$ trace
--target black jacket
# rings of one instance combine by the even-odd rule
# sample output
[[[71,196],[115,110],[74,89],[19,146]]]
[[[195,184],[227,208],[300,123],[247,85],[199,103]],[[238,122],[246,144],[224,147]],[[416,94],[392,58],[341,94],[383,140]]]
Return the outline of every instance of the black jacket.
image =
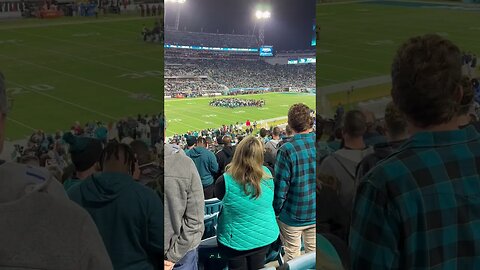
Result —
[[[225,170],[226,165],[230,163],[232,159],[234,154],[235,148],[234,146],[224,146],[223,149],[216,153],[216,157],[219,168],[218,173],[216,177],[217,178],[223,174]]]

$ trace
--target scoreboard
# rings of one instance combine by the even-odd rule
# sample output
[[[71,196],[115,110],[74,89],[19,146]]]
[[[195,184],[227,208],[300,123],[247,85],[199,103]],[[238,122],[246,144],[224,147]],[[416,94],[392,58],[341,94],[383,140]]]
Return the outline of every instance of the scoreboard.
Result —
[[[272,57],[274,53],[273,52],[273,46],[261,46],[259,50],[261,58],[262,57]]]

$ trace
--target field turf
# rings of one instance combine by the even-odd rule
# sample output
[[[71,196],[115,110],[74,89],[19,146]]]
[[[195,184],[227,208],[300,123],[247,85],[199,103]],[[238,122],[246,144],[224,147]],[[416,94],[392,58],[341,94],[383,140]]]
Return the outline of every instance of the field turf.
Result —
[[[317,86],[321,94],[321,87],[389,74],[391,62],[398,47],[410,37],[431,33],[435,33],[446,37],[458,45],[461,50],[474,52],[480,56],[480,5],[465,7],[456,5],[448,7],[448,3],[405,2],[395,1],[370,1],[366,2],[323,4],[317,5],[317,22],[321,27],[317,50]],[[362,89],[357,89],[355,95],[349,102],[358,101],[389,94],[390,87],[384,84],[381,88],[367,89],[362,96]],[[330,99],[330,104],[336,104],[343,95],[343,103],[347,103],[346,94],[331,94],[326,98]],[[350,89],[339,89],[339,91],[345,91]]]
[[[128,116],[134,116],[139,113],[146,114],[158,113],[162,111],[163,87],[163,49],[160,43],[144,43],[140,35],[142,25],[153,26],[156,17],[143,18],[128,16],[103,18],[64,18],[51,20],[29,19],[0,22],[0,69],[6,77],[8,95],[12,100],[12,107],[9,116],[7,138],[11,140],[21,139],[31,134],[33,130],[41,129],[50,133],[59,130],[69,130],[73,122],[101,121],[106,122],[115,121]]]
[[[171,136],[176,133],[180,134],[188,131],[199,130],[206,128],[216,128],[220,127],[224,124],[235,124],[236,122],[245,123],[246,120],[255,121],[266,120],[281,117],[286,117],[289,107],[296,103],[304,103],[311,108],[315,108],[315,96],[310,94],[282,93],[269,93],[262,94],[238,96],[238,98],[247,99],[265,99],[266,105],[261,108],[246,107],[232,108],[213,107],[208,105],[212,98],[179,99],[169,100],[165,100],[165,111],[168,125],[167,128],[167,136]]]

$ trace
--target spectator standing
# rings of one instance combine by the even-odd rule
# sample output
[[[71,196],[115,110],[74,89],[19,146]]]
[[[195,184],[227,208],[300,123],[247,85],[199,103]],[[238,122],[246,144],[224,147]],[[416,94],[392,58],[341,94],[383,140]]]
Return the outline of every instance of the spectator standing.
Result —
[[[85,137],[77,137],[69,132],[64,134],[63,139],[70,145],[69,150],[71,157],[72,162],[75,167],[75,174],[72,179],[68,179],[63,183],[65,190],[67,190],[76,185],[98,171],[100,158],[103,148],[101,142],[97,139]]]
[[[163,237],[163,207],[161,199],[153,190],[138,183],[132,177],[138,168],[135,164],[135,155],[128,145],[115,142],[107,144],[99,161],[103,172],[95,174],[68,190],[69,197],[89,212],[97,226],[102,237],[115,269],[159,269],[161,264]]]
[[[269,247],[279,237],[279,230],[272,205],[274,194],[274,181],[271,173],[266,167],[262,166],[264,157],[264,148],[263,143],[253,136],[248,136],[238,145],[232,161],[226,168],[226,172],[219,179],[215,185],[215,192],[218,198],[223,201],[223,207],[219,216],[217,234],[220,251],[228,261],[228,268],[232,270],[241,269],[255,270],[263,267]]]
[[[97,229],[88,213],[67,198],[61,184],[45,169],[14,163],[0,161],[0,265],[9,269],[70,269],[74,270],[103,269],[113,269],[110,259]],[[2,73],[0,73],[0,154],[2,151],[5,137],[8,106],[5,83]]]
[[[315,199],[316,185],[316,164],[315,133],[312,133],[313,120],[310,115],[310,109],[305,104],[295,104],[289,109],[288,116],[288,124],[292,129],[294,133],[292,140],[286,143],[278,150],[275,168],[275,191],[274,206],[275,212],[279,215],[278,221],[285,248],[285,260],[288,261],[300,255],[302,235],[306,253],[315,251],[316,241],[315,229],[316,217],[316,203]]]
[[[195,165],[191,159],[187,157],[181,148],[176,145],[169,144],[165,144],[164,151],[164,193],[165,210],[164,223],[165,238],[164,241],[164,269],[169,270],[175,267],[177,269],[196,270],[198,262],[198,249],[204,230],[204,196],[200,178]]]
[[[225,168],[231,161],[234,155],[235,149],[236,148],[232,146],[232,137],[229,135],[224,135],[222,139],[223,144],[223,148],[219,151],[216,153],[216,157],[219,169],[218,170],[218,176],[220,176],[225,172]]]
[[[214,197],[214,179],[219,169],[217,161],[215,156],[212,152],[207,149],[208,145],[206,139],[202,137],[198,137],[196,145],[193,149],[190,150],[185,154],[193,160],[200,176],[204,192],[205,199],[209,199]]]
[[[382,160],[386,158],[399,148],[409,136],[408,131],[407,120],[403,114],[397,108],[391,101],[385,109],[385,124],[388,142],[374,145],[373,153],[369,154],[362,160],[358,166],[356,174],[356,181],[359,182],[361,178],[373,168]]]
[[[344,139],[343,147],[326,157],[320,164],[319,173],[335,177],[339,181],[340,185],[339,189],[340,199],[343,207],[349,211],[351,211],[356,188],[355,178],[357,166],[363,158],[372,153],[374,149],[367,147],[364,141],[364,135],[367,129],[367,122],[364,114],[357,110],[350,110],[345,115],[342,134]]]
[[[463,94],[462,88],[461,54],[458,46],[438,35],[426,35],[411,38],[400,47],[393,61],[392,68],[392,95],[393,101],[400,111],[404,113],[408,121],[411,137],[396,152],[373,169],[362,179],[356,196],[349,240],[353,269],[446,269],[458,267],[464,269],[474,269],[480,262],[476,252],[480,247],[477,225],[480,221],[480,201],[476,198],[480,191],[480,168],[477,164],[480,157],[480,136],[472,126],[459,130],[456,117]]]

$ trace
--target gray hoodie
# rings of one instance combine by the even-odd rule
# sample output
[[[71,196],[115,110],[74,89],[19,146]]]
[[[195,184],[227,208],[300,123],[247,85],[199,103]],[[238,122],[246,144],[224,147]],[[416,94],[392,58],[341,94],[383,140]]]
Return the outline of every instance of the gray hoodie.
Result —
[[[89,214],[79,206],[68,199],[62,185],[52,177],[47,170],[14,163],[3,163],[0,167],[0,269],[46,269],[77,269],[94,270],[113,269],[111,262],[99,233]]]
[[[364,157],[374,152],[372,147],[361,150],[352,150],[343,148],[334,152],[325,158],[321,163],[318,171],[321,174],[331,175],[336,177],[340,183],[340,192],[339,190],[340,201],[347,210],[350,211],[353,205],[353,200],[356,190],[355,178],[357,166]]]
[[[202,185],[198,171],[193,161],[185,155],[184,151],[175,145],[166,144],[164,151],[164,165],[165,169],[164,184],[165,193],[164,198],[165,211],[164,216],[164,248],[165,258],[170,261],[176,263],[189,251],[198,247],[200,243],[204,230],[204,197]]]

